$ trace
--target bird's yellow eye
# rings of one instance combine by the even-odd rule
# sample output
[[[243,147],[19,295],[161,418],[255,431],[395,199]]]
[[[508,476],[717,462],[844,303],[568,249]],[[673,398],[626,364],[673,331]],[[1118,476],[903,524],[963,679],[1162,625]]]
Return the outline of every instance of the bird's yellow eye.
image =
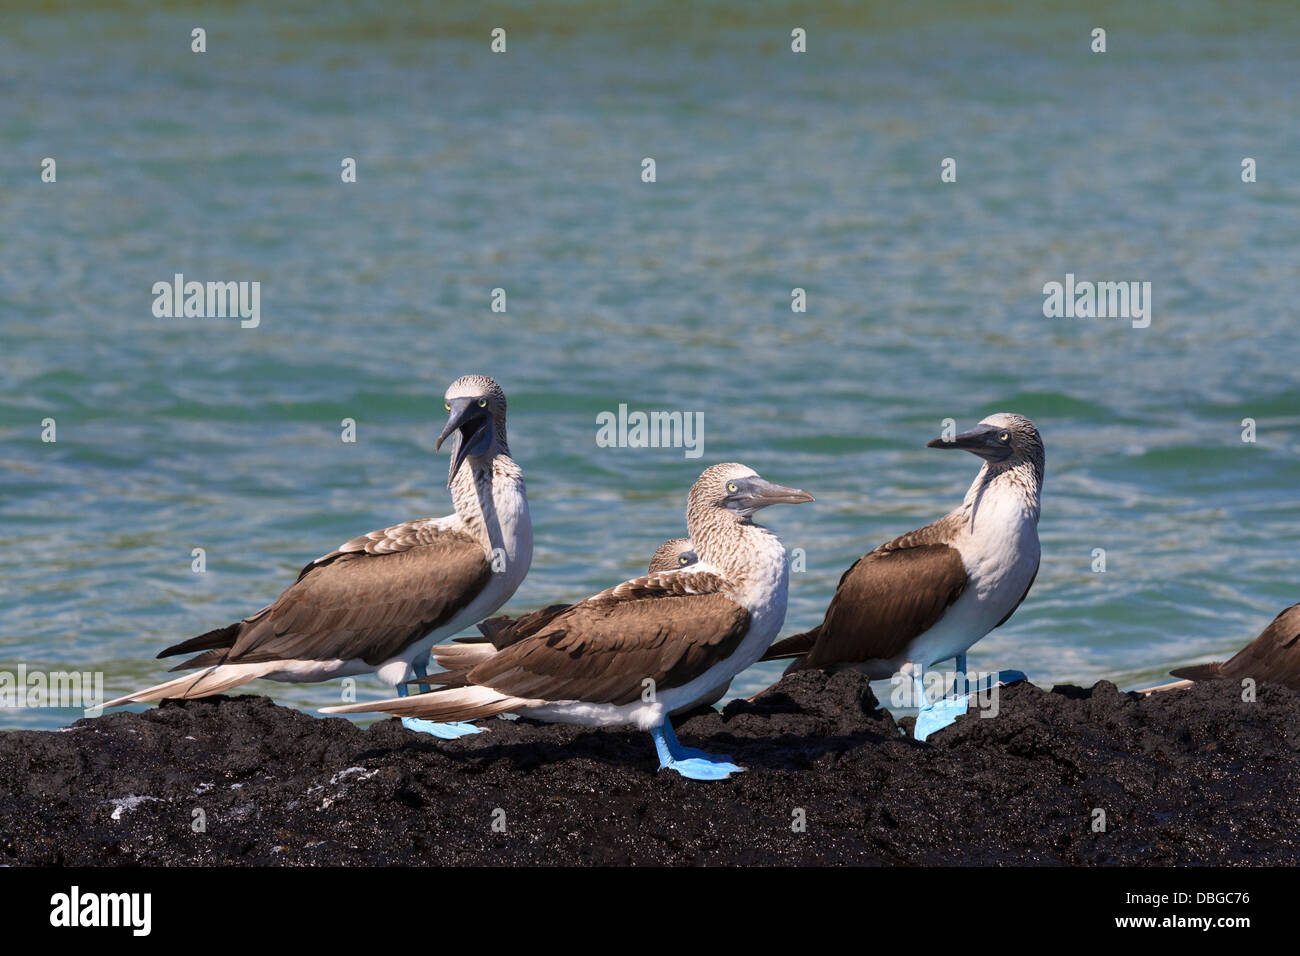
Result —
[[[444,405],[445,410],[450,411],[451,407],[450,404],[445,402]]]
[[[478,407],[484,407],[488,404],[487,399],[483,398],[478,401]]]
[[[729,482],[727,486],[728,492],[733,493],[737,492],[738,488],[737,484],[733,482]]]
[[[679,559],[679,563],[683,566],[687,565],[688,559],[684,556],[679,556],[678,561]]]
[[[1002,432],[999,436],[999,441],[1005,443],[1009,441],[1010,437],[1009,432]]]

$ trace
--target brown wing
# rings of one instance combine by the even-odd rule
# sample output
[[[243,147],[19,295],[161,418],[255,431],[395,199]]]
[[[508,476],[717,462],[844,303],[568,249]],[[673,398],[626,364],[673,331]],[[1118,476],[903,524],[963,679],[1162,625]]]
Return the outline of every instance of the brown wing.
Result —
[[[517,618],[499,616],[480,622],[477,626],[483,638],[458,638],[456,643],[479,643],[485,639],[498,649],[504,648],[536,633],[558,615],[573,608],[572,604],[556,604],[527,613]]]
[[[447,623],[476,597],[491,578],[491,567],[481,546],[463,532],[440,530],[433,521],[412,521],[360,537],[304,567],[298,578],[273,604],[235,625],[169,648],[164,654],[198,649],[198,642],[224,633],[228,642],[180,665],[178,669],[222,663],[250,663],[274,660],[360,659],[373,666],[389,660],[434,629]]]
[[[533,634],[509,646],[469,672],[469,681],[511,697],[624,704],[638,700],[649,677],[659,689],[682,685],[728,657],[739,646],[749,628],[749,611],[721,592],[722,581],[714,574],[681,572],[637,578],[567,609]]]
[[[800,669],[896,658],[914,638],[932,627],[963,592],[968,578],[958,550],[938,542],[948,539],[960,517],[955,513],[885,544],[868,553],[844,573],[811,649],[799,663]]]
[[[1218,668],[1219,676],[1229,678],[1251,677],[1255,679],[1283,684],[1295,690],[1300,690],[1300,603],[1281,612],[1257,638]]]

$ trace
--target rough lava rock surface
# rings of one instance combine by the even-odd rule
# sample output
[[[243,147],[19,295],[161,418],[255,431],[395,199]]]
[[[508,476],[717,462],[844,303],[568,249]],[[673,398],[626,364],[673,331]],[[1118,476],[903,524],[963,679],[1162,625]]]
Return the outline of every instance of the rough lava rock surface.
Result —
[[[805,672],[787,677],[755,702],[734,701],[722,712],[702,711],[677,724],[682,742],[736,757],[749,771],[722,782],[702,783],[659,772],[648,735],[496,719],[485,722],[489,732],[451,742],[437,741],[386,719],[364,730],[341,718],[320,719],[257,696],[219,697],[79,721],[64,731],[0,733],[0,864],[1185,864],[1189,863],[1300,864],[1300,694],[1264,684],[1251,704],[1230,681],[1147,697],[1120,693],[1109,683],[1047,691],[1025,684],[1003,689],[997,718],[965,717],[922,744],[906,739],[860,675]],[[1105,811],[1105,832],[1093,832],[1096,809]],[[202,811],[206,831],[194,832],[195,811]],[[801,808],[807,830],[791,827]]]

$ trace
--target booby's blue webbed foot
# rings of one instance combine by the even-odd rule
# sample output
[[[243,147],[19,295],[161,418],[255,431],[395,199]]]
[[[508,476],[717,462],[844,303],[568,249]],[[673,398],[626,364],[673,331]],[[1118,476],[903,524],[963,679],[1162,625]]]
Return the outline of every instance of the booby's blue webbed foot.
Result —
[[[935,702],[926,704],[918,711],[913,735],[915,740],[924,741],[931,734],[950,725],[959,717],[967,713],[969,706],[969,694],[958,697],[946,697]]]
[[[679,745],[677,752],[677,759],[704,759],[712,761],[720,761],[734,763],[734,759],[731,755],[721,754],[712,754],[699,749]]]
[[[660,762],[660,770],[670,769],[689,779],[704,780],[719,780],[738,772],[743,772],[744,768],[732,762],[730,758],[718,755],[712,755],[694,748],[683,747],[677,740],[670,724],[666,719],[663,724],[651,730]]]
[[[965,655],[957,657],[957,677],[954,683],[954,694],[931,703],[922,695],[913,734],[915,740],[924,741],[930,735],[952,724],[959,717],[968,712],[971,698],[987,698],[994,688],[1026,680],[1026,674],[1015,670],[1002,671],[984,677],[971,686],[967,678]]]
[[[717,758],[689,758],[682,760],[671,760],[667,763],[661,763],[661,770],[667,768],[675,771],[686,778],[697,780],[717,780],[724,779],[737,772],[743,772],[744,768],[730,762],[722,761]]]
[[[406,717],[401,720],[402,725],[407,729],[415,732],[426,733],[441,739],[454,739],[476,733],[484,732],[484,728],[479,727],[469,722],[436,722],[418,718]]]
[[[416,732],[429,734],[440,739],[453,739],[485,731],[471,722],[435,722],[420,718],[406,717],[400,721],[406,729]],[[417,677],[423,678],[426,674],[423,663],[411,665]],[[407,697],[409,693],[405,684],[397,686],[397,692],[400,697]]]

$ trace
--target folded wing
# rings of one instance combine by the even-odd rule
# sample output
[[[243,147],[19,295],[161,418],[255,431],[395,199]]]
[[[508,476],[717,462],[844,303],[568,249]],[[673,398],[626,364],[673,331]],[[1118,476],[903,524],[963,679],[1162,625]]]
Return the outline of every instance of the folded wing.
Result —
[[[225,663],[253,663],[278,660],[362,660],[374,666],[399,655],[407,646],[449,621],[481,592],[491,578],[491,567],[481,546],[466,533],[440,527],[436,521],[411,521],[362,536],[307,565],[275,602],[247,619],[166,649],[160,655],[205,651],[173,669],[179,670]]]

